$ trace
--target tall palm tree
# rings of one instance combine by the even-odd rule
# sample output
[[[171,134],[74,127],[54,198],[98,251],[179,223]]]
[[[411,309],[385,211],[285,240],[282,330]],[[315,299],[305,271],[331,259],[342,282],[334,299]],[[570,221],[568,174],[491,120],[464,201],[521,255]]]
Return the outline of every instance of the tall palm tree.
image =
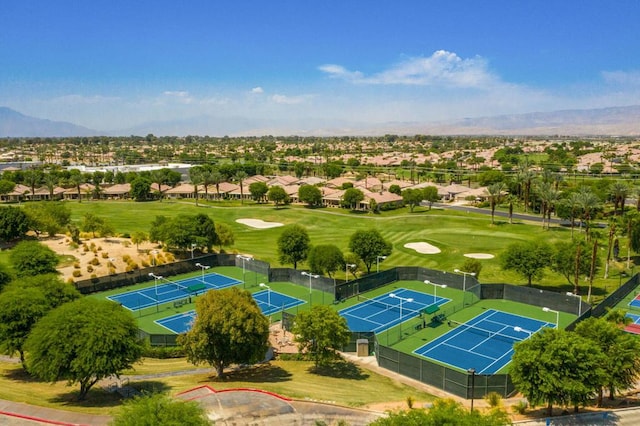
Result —
[[[215,170],[213,170],[211,174],[211,183],[215,185],[216,189],[217,199],[220,199],[220,194],[219,185],[224,181],[224,177],[223,176],[219,171]]]
[[[589,236],[590,228],[589,224],[592,217],[596,209],[599,208],[601,203],[599,198],[595,195],[589,187],[584,186],[579,189],[578,193],[579,199],[579,204],[582,211],[582,218],[585,223],[586,227],[586,239],[589,240]]]
[[[53,200],[54,196],[54,191],[56,187],[58,184],[58,177],[55,175],[51,173],[47,173],[44,177],[44,183],[47,188],[49,192],[49,201]]]
[[[74,185],[77,190],[79,203],[81,203],[82,194],[81,193],[81,186],[84,182],[85,184],[85,179],[83,175],[79,173],[75,173],[70,176],[70,182]]]
[[[203,167],[202,170],[201,174],[202,178],[202,183],[204,188],[205,194],[205,199],[208,199],[208,186],[214,183],[213,182],[212,176],[213,172],[209,167]]]
[[[609,193],[613,199],[614,205],[614,214],[619,214],[619,215],[623,214],[625,205],[626,199],[631,191],[630,187],[626,183],[622,181],[614,181],[609,187]],[[618,213],[618,206],[620,206],[620,212]]]
[[[488,187],[487,191],[491,209],[491,221],[492,225],[495,224],[494,218],[495,208],[500,202],[506,188],[506,184],[503,182],[496,182]]]
[[[235,175],[235,179],[238,183],[240,187],[241,195],[241,203],[242,205],[244,200],[243,191],[243,181],[248,177],[247,173],[242,170],[239,170]]]
[[[192,184],[194,187],[194,194],[196,205],[197,207],[198,205],[198,187],[202,182],[203,181],[202,177],[201,168],[198,166],[194,167],[189,168],[189,174],[190,180]]]
[[[509,223],[513,225],[513,211],[514,205],[519,201],[518,197],[512,194],[508,194],[505,198],[504,200],[508,205],[509,219]]]
[[[535,172],[523,166],[516,174],[516,178],[520,185],[521,190],[521,194],[523,195],[524,208],[524,212],[526,213],[529,205],[529,200],[531,192],[532,187],[532,183],[536,175]]]

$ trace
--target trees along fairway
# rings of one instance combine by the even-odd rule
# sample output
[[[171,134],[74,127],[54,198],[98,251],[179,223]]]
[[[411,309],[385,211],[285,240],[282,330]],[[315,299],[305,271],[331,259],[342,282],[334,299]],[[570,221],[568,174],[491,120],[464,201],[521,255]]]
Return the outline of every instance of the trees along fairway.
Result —
[[[178,343],[184,347],[188,360],[194,364],[207,363],[215,368],[218,377],[223,377],[225,368],[232,364],[251,364],[264,360],[268,349],[269,327],[269,320],[262,313],[250,292],[234,287],[218,290],[213,290],[206,293],[196,301],[196,319],[191,329],[178,337]]]
[[[25,345],[27,352],[26,362],[28,371],[40,379],[52,382],[60,380],[67,380],[69,385],[80,383],[79,400],[84,399],[88,391],[100,380],[113,375],[118,375],[122,370],[131,368],[133,363],[140,359],[144,343],[138,338],[138,329],[134,317],[121,306],[112,302],[88,298],[82,298],[71,302],[64,304],[50,312],[37,323],[29,336]]]
[[[350,332],[345,318],[341,316],[333,309],[324,305],[317,305],[312,307],[310,311],[302,311],[296,316],[292,333],[296,336],[294,340],[298,343],[299,351],[312,354],[316,368],[320,364],[335,359],[337,351],[341,349],[349,342],[350,336]]]

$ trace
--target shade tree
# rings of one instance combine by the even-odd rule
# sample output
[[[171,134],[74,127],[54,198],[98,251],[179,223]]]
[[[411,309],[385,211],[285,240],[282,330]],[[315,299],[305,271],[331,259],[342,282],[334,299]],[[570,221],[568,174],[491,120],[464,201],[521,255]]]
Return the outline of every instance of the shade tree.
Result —
[[[308,254],[310,247],[310,239],[307,230],[299,225],[296,224],[285,227],[277,241],[277,246],[280,264],[293,264],[294,269],[297,269],[298,263],[307,259]]]
[[[48,247],[36,241],[21,241],[10,251],[9,258],[15,272],[18,277],[22,277],[42,274],[57,273],[56,267],[58,263],[58,257],[55,252]]]
[[[351,333],[349,329],[345,318],[339,315],[338,312],[325,305],[315,305],[308,311],[302,311],[296,316],[292,330],[301,353],[309,353],[313,357],[316,367],[321,364],[328,363],[338,358],[337,351],[341,350],[349,341]]]
[[[332,244],[312,246],[309,252],[307,262],[312,273],[324,275],[325,273],[330,277],[338,270],[340,270],[344,267],[345,263],[343,254],[339,248]]]
[[[225,368],[232,364],[252,364],[263,360],[268,349],[269,321],[263,314],[250,292],[235,287],[207,292],[196,301],[196,318],[191,329],[178,337],[178,343],[183,346],[188,360],[196,365],[205,363],[214,367],[219,378],[223,377]]]
[[[530,287],[534,278],[538,279],[542,277],[545,268],[550,265],[553,252],[552,246],[543,241],[529,241],[525,242],[517,242],[509,245],[500,257],[501,266],[505,270],[512,270],[525,278]]]
[[[84,399],[89,391],[98,381],[113,375],[118,376],[123,370],[128,369],[142,356],[143,344],[139,338],[137,324],[132,314],[118,304],[109,301],[90,298],[81,298],[55,308],[39,320],[33,328],[25,344],[27,352],[26,362],[28,371],[40,379],[50,382],[66,380],[68,385],[80,384],[79,400]]]
[[[379,257],[391,255],[392,247],[391,243],[387,242],[378,231],[374,229],[369,230],[361,230],[357,231],[350,237],[349,246],[350,251],[359,257],[360,259],[365,265],[367,269],[367,273],[370,273],[371,267],[373,263],[377,262]]]

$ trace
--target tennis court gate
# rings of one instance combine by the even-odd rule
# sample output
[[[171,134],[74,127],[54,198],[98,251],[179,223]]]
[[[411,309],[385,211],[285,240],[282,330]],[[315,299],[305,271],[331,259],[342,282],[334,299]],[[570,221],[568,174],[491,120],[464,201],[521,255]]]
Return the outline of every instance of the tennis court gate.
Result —
[[[466,399],[471,399],[473,389],[473,397],[478,399],[490,392],[495,392],[506,398],[514,394],[516,390],[509,374],[481,375],[477,374],[473,377],[465,372],[461,372],[445,366],[378,344],[376,339],[375,344],[375,355],[379,366],[386,369],[411,378]]]

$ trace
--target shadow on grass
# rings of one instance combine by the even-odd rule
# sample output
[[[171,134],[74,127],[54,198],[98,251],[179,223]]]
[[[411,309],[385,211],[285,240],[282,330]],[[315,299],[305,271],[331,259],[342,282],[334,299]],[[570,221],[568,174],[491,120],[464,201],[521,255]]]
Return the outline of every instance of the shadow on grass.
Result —
[[[46,381],[41,380],[36,377],[31,375],[20,366],[16,368],[5,371],[4,377],[13,381],[25,383],[46,383]]]
[[[368,379],[370,375],[364,372],[360,367],[353,363],[343,360],[338,360],[330,364],[309,367],[309,373],[330,377],[354,380],[364,380]]]
[[[105,407],[115,407],[121,405],[123,398],[117,393],[111,393],[101,388],[92,387],[87,394],[84,400],[79,400],[79,385],[76,386],[78,387],[68,392],[58,394],[49,398],[48,402],[58,405],[61,407],[84,407],[88,408]]]
[[[280,367],[268,364],[262,364],[239,369],[228,372],[226,372],[224,377],[221,378],[216,376],[209,378],[213,382],[245,382],[262,383],[260,382],[274,383],[283,382],[292,380],[292,374]]]
[[[170,391],[172,388],[165,383],[160,381],[150,380],[145,380],[143,381],[135,381],[130,383],[131,387],[142,393],[164,393]]]

